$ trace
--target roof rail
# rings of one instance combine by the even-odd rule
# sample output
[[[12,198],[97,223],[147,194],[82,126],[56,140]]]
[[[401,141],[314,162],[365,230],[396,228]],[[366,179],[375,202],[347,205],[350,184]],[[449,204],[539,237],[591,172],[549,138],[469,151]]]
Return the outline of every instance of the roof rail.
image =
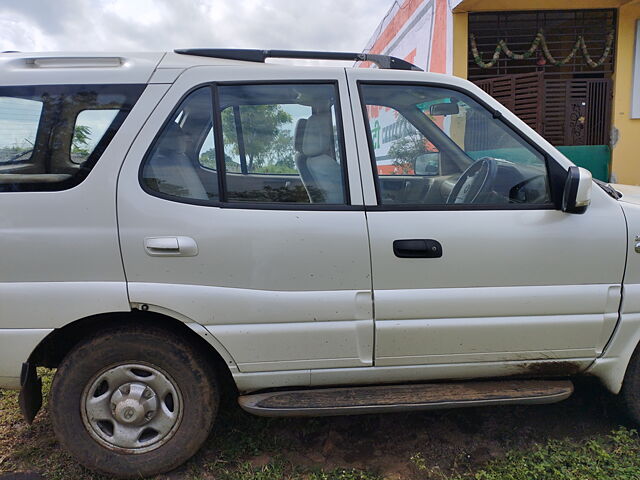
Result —
[[[289,50],[270,50],[248,49],[221,49],[195,48],[193,49],[177,49],[173,52],[180,54],[238,60],[256,62],[264,62],[266,58],[282,58],[326,60],[361,61],[368,61],[375,64],[382,69],[411,70],[416,70],[421,71],[420,68],[407,61],[392,56],[373,54],[342,52],[303,51]]]

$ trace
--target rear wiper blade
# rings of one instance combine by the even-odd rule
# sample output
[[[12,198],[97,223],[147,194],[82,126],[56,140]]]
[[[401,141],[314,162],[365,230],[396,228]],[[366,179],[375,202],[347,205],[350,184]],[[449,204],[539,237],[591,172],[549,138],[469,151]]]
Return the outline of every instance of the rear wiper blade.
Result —
[[[5,161],[0,162],[0,163],[5,164],[18,163],[26,160],[20,160],[20,158],[26,156],[24,155],[29,155],[33,153],[34,149],[29,149],[31,150],[24,151],[10,158]]]

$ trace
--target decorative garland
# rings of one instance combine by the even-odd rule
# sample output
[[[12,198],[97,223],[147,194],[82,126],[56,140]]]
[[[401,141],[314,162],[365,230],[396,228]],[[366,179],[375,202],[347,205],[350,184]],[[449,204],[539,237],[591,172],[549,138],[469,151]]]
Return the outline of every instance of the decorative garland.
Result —
[[[592,68],[596,68],[602,65],[611,53],[614,37],[614,31],[610,31],[607,37],[605,49],[601,57],[596,62],[590,56],[583,36],[578,37],[571,52],[563,60],[556,60],[550,52],[544,35],[543,30],[539,30],[529,49],[521,54],[517,54],[509,49],[507,43],[503,39],[499,41],[492,56],[492,60],[488,62],[484,62],[478,51],[476,39],[474,34],[470,34],[472,53],[475,63],[482,68],[488,69],[493,67],[499,59],[501,50],[509,59],[520,60],[531,58],[538,48],[542,46],[542,53],[551,64],[555,66],[563,66],[575,57],[575,56],[580,49],[587,64]]]

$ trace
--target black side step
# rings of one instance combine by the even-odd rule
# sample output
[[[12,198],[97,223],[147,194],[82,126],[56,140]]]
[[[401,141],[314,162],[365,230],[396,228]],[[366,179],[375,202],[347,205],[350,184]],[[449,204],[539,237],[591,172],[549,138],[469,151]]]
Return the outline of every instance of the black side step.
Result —
[[[239,401],[240,406],[249,413],[262,416],[322,416],[449,408],[453,408],[505,404],[542,404],[559,402],[569,397],[573,391],[573,383],[568,380],[503,380],[501,381],[480,381],[466,382],[354,387],[288,391],[262,393],[240,396]]]

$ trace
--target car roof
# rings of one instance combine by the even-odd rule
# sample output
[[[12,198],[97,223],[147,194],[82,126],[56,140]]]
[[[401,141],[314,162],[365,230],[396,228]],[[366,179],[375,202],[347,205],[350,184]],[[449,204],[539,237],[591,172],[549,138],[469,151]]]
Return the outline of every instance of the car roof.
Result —
[[[261,63],[265,58],[277,57],[276,52],[289,54],[288,58],[300,58],[291,56],[292,53],[307,54],[301,58],[316,58],[311,53],[323,59],[345,60],[350,57],[355,62],[366,58],[366,54],[334,52],[301,52],[266,50],[217,50],[195,49],[176,52],[11,52],[0,53],[0,86],[74,83],[95,84],[139,84],[152,82],[152,78],[157,71],[164,69],[183,70],[198,66],[247,66],[257,68],[286,68],[294,70],[299,69],[319,68],[330,70],[345,67],[322,67],[272,63]],[[402,63],[403,69],[412,65],[399,59],[374,55],[378,59],[391,59]],[[331,58],[344,55],[345,58]],[[243,60],[244,56],[253,60]],[[219,52],[219,56],[210,52]]]

